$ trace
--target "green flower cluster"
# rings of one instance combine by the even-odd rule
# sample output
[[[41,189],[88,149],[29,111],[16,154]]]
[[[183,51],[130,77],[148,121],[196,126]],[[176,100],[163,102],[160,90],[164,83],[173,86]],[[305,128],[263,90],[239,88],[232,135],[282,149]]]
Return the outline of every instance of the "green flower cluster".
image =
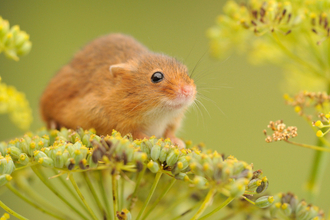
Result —
[[[82,129],[73,130],[63,128],[59,131],[42,129],[35,134],[29,133],[20,138],[0,143],[1,162],[0,171],[3,177],[2,185],[8,182],[11,178],[10,174],[16,170],[32,166],[35,172],[38,164],[44,167],[58,170],[60,175],[68,173],[71,181],[73,172],[98,171],[104,171],[108,170],[113,178],[113,187],[117,183],[116,178],[131,173],[137,173],[137,180],[136,187],[131,196],[130,210],[133,206],[140,182],[146,170],[150,171],[148,176],[153,175],[154,181],[152,188],[155,188],[162,174],[169,176],[173,181],[178,180],[195,190],[204,189],[209,191],[201,207],[195,216],[195,219],[202,214],[212,199],[217,193],[228,197],[228,203],[239,197],[246,198],[242,195],[253,195],[263,193],[268,187],[268,179],[262,176],[261,170],[253,172],[252,166],[231,156],[226,158],[215,151],[208,150],[202,145],[181,149],[173,145],[170,139],[157,139],[153,137],[141,140],[133,140],[130,135],[123,136],[114,130],[111,135],[103,136],[98,136],[93,129],[86,131]],[[267,202],[259,200],[254,204],[258,207],[265,208],[272,204],[272,197],[267,197]],[[129,219],[131,215],[129,211],[124,209],[120,213],[116,207],[117,218]],[[137,219],[141,218],[152,194],[150,194],[144,207],[142,207]],[[119,197],[113,191],[115,198]]]
[[[28,129],[33,119],[32,116],[32,111],[26,98],[24,94],[24,93],[17,91],[13,86],[9,86],[4,83],[1,83],[1,76],[0,78],[0,114],[2,114],[9,113],[10,119],[20,128],[24,130]]]
[[[280,193],[274,196],[274,202],[272,206],[270,207],[270,211],[271,217],[276,218],[287,218],[297,220],[318,220],[325,219],[324,216],[324,212],[318,207],[311,204],[307,204],[304,200],[299,201],[298,198],[294,194],[290,193]]]
[[[22,56],[27,54],[31,51],[32,44],[29,40],[29,35],[25,32],[20,30],[19,26],[17,25],[14,26],[10,28],[9,22],[1,17],[0,18],[0,53],[4,52],[7,57],[16,61],[18,61],[19,57],[17,56]]]
[[[225,5],[223,9],[223,14],[216,19],[216,25],[208,30],[207,34],[210,40],[210,44],[212,55],[219,58],[225,57],[229,52],[236,51],[239,53],[248,53],[248,58],[252,64],[262,64],[266,62],[274,63],[286,68],[287,72],[285,76],[295,92],[297,88],[302,89],[314,90],[316,88],[323,91],[329,79],[328,52],[330,32],[329,18],[330,14],[330,0],[310,0],[296,1],[274,0],[249,0],[244,3],[240,3],[230,0]],[[299,82],[298,86],[292,87],[293,79],[296,85]]]

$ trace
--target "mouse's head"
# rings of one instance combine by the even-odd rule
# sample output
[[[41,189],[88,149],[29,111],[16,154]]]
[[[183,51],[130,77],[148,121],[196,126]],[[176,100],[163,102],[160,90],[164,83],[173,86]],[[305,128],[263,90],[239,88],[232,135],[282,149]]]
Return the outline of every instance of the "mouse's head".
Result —
[[[194,102],[196,94],[196,87],[193,80],[189,77],[187,67],[174,58],[162,54],[149,53],[145,54],[142,54],[138,57],[127,62],[111,66],[110,71],[114,77],[121,75],[119,80],[124,84],[131,97],[136,97],[140,102],[144,102],[146,106],[152,107],[166,111],[185,109]]]

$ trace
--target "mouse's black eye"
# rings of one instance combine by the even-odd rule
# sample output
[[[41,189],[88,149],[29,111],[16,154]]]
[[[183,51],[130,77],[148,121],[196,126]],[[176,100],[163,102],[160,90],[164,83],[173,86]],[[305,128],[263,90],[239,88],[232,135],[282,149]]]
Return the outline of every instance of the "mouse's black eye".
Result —
[[[164,74],[161,72],[156,72],[152,75],[151,80],[153,83],[157,83],[161,82],[164,78]]]

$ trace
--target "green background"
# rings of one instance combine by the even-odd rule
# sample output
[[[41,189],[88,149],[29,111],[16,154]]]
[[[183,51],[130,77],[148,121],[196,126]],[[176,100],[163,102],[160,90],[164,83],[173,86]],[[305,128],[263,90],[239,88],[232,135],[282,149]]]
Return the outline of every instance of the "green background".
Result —
[[[126,33],[133,36],[154,51],[165,53],[183,60],[191,71],[198,62],[195,73],[204,75],[196,85],[207,89],[199,92],[215,102],[200,99],[207,110],[201,108],[201,112],[192,109],[187,115],[179,136],[185,139],[192,139],[194,143],[203,142],[210,148],[253,164],[256,169],[261,169],[270,181],[269,189],[272,193],[292,191],[301,198],[306,197],[303,186],[309,173],[314,151],[280,143],[266,144],[262,132],[270,120],[284,119],[286,125],[294,125],[298,127],[297,142],[312,144],[316,141],[315,135],[308,125],[290,107],[285,105],[282,97],[284,90],[279,88],[282,81],[281,69],[269,65],[259,66],[251,66],[245,58],[232,54],[222,61],[215,60],[208,56],[208,40],[205,33],[208,28],[215,24],[215,17],[221,13],[224,1],[89,1],[74,0],[68,1],[26,1],[0,0],[0,16],[9,20],[11,25],[17,24],[30,35],[33,46],[31,53],[17,62],[5,58],[3,54],[0,54],[0,75],[5,83],[14,86],[25,93],[33,109],[34,119],[31,131],[43,126],[39,116],[38,105],[39,99],[47,83],[61,66],[68,62],[76,51],[91,40],[101,35],[114,32]],[[0,115],[0,140],[6,140],[22,135],[23,131],[18,130],[9,120],[7,115]],[[326,210],[330,207],[329,193],[330,177],[325,176],[322,185],[321,193],[315,204]],[[25,213],[27,208],[33,210],[22,202],[18,203],[16,197],[6,191],[0,199],[20,213]],[[42,219],[37,216],[26,215],[33,219]]]

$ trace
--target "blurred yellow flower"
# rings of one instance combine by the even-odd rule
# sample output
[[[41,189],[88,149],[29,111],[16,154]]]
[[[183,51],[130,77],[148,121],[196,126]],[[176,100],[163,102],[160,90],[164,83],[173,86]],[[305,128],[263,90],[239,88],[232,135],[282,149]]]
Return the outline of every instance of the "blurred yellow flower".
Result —
[[[1,83],[1,76],[0,79],[0,114],[4,114],[8,113],[10,117],[10,118],[19,128],[24,130],[28,129],[33,119],[32,116],[32,111],[27,100],[26,99],[24,93],[17,91],[13,86],[9,86],[3,83]]]

